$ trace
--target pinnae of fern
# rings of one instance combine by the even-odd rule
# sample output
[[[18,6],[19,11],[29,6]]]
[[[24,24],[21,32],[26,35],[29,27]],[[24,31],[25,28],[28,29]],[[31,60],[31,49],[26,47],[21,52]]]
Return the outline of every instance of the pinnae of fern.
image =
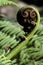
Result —
[[[17,6],[18,8],[18,4],[15,3],[15,2],[8,0],[0,0],[0,6],[9,5],[7,4],[12,5],[10,4]]]

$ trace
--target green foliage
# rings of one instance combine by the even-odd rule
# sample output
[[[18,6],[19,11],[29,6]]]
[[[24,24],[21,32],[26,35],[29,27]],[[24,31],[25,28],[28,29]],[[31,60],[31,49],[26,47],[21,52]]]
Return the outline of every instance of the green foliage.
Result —
[[[19,42],[19,40],[17,40],[13,37],[12,39],[11,37],[4,34],[5,33],[0,32],[0,47],[4,48],[6,45],[10,46],[12,48],[16,46]]]
[[[20,65],[43,65],[43,32],[42,34],[43,30],[43,25],[40,25],[40,26],[37,32],[30,41],[30,44],[29,44],[23,48],[20,54]]]
[[[24,48],[22,48],[28,41],[25,42],[25,44],[22,43],[22,45],[21,46],[18,46],[18,48],[15,49],[16,46],[21,42],[21,38],[20,37],[25,35],[25,32],[20,27],[14,26],[9,21],[0,21],[0,48],[1,50],[0,50],[0,65],[43,65],[43,59],[39,60],[39,58],[43,57],[43,30],[42,29],[43,29],[43,27],[42,28],[39,28],[38,32],[33,36],[33,38],[29,41],[30,43],[26,46]],[[19,51],[19,49],[22,51],[19,53],[19,59],[18,56],[16,58],[13,58],[14,60],[9,60],[9,58],[7,59],[7,56],[6,55],[10,53],[10,51],[12,51],[12,53],[14,52],[14,50],[12,51],[13,48],[16,50],[18,49],[18,51],[15,52],[15,55]],[[9,5],[12,4],[12,5],[16,5],[18,7],[18,5],[14,2],[10,0],[0,0],[0,6],[8,5],[9,4]],[[29,36],[28,38],[30,39],[34,32],[35,33],[36,30],[34,29],[33,32],[31,33],[32,35]],[[6,46],[9,46],[10,48],[8,48],[7,52],[6,52]],[[39,17],[38,20],[40,20],[40,16],[38,14]],[[39,24],[39,21],[38,24],[36,28],[38,27]],[[10,55],[13,56],[13,54]],[[21,48],[23,49],[21,50]],[[35,31],[34,30],[35,30]],[[12,58],[12,57],[11,58]],[[36,61],[37,60],[37,61]]]
[[[11,51],[10,48],[12,49],[16,47],[14,46],[16,46],[20,43],[21,39],[18,37],[25,35],[25,32],[19,27],[12,25],[13,24],[8,21],[0,21],[0,47],[5,49],[7,47],[11,47],[9,48],[8,49],[6,55]]]
[[[0,6],[9,5],[7,4],[11,5],[10,4],[18,6],[15,2],[8,0],[0,0]]]
[[[0,49],[0,65],[13,65],[11,60],[7,60],[5,56],[5,51],[2,49]]]
[[[27,45],[23,47],[25,48],[22,48],[21,52],[19,54],[16,58],[15,60],[14,58],[14,62],[16,60],[15,64],[16,62],[17,64],[18,65],[43,65],[43,33],[41,33],[43,30],[43,25],[41,23],[40,26],[38,30],[35,35],[34,35],[30,41],[31,42]],[[37,42],[36,43],[36,41],[37,41]]]
[[[0,21],[0,29],[3,33],[7,33],[6,34],[11,36],[14,37],[14,36],[19,37],[24,35],[25,33],[20,27],[13,25],[11,25],[13,24],[8,21]]]

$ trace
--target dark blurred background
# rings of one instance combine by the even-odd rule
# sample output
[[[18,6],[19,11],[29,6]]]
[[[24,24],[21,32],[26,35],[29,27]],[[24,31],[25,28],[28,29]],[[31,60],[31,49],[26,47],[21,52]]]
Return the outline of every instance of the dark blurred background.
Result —
[[[39,10],[41,17],[42,19],[43,17],[43,0],[12,0],[15,2],[19,5],[19,7],[19,8],[13,5],[9,5],[1,7],[0,8],[0,14],[4,14],[4,15],[8,16],[8,17],[13,19],[16,18],[17,11],[20,10],[18,9],[20,8],[23,6],[27,5],[31,5],[35,7]]]
[[[39,7],[43,6],[43,0],[20,0],[26,2],[28,4],[33,4]]]
[[[29,5],[33,5],[33,6],[37,7],[38,11],[39,10],[41,17],[43,17],[43,0],[20,0],[20,1]]]

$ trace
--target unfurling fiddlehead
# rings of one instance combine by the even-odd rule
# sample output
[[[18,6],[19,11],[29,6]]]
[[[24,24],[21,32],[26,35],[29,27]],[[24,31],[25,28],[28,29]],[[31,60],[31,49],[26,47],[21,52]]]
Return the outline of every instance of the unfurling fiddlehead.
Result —
[[[18,22],[23,26],[24,26],[24,30],[29,32],[33,30],[32,29],[36,26],[37,22],[37,13],[31,8],[27,8],[29,7],[25,8],[21,8],[18,12],[17,17]]]
[[[22,30],[20,27],[13,26],[12,24],[6,21],[6,22],[5,21],[0,21],[0,47],[1,49],[4,49],[5,52],[7,50],[8,52],[7,53],[5,53],[5,55],[3,54],[2,55],[0,54],[0,63],[1,65],[14,65],[11,63],[11,60],[8,59],[11,59],[12,57],[15,56],[17,53],[20,52],[20,51],[24,46],[29,43],[29,40],[32,38],[33,35],[37,30],[38,29],[39,23],[40,22],[40,15],[39,15],[39,12],[37,11],[38,10],[31,6],[28,6],[28,7],[24,7],[19,10],[17,14],[17,20],[23,26],[24,29]],[[10,0],[0,0],[0,6],[8,5],[9,4],[9,5],[12,4],[12,5],[16,5],[18,7],[18,5],[14,2]],[[20,37],[24,37],[25,39],[24,41],[21,41],[21,38]],[[12,50],[9,52],[9,49]],[[34,50],[34,48],[32,48]],[[31,51],[31,48],[30,48]],[[36,56],[37,56],[37,53]],[[23,31],[23,30],[25,30]],[[30,42],[31,43],[31,42]],[[33,57],[34,57],[34,56]]]
[[[29,41],[31,39],[34,33],[37,31],[39,25],[39,22],[40,22],[40,15],[39,15],[39,12],[37,11],[38,10],[31,6],[28,6],[28,7],[23,7],[23,8],[21,8],[21,10],[18,12],[18,14],[17,14],[17,19],[18,21],[24,27],[25,30],[23,31],[28,32],[27,37],[26,37],[26,40],[23,41],[23,42],[20,43],[16,48],[14,48],[7,56],[8,59],[11,59],[12,57],[15,56],[17,53],[20,52],[21,48],[23,48]],[[32,31],[28,32],[29,30],[28,28],[29,26],[31,27],[30,30]],[[25,12],[25,16],[24,16],[23,12]],[[27,11],[30,12],[27,14]],[[26,22],[23,20],[26,19]],[[27,21],[28,18],[29,22]],[[24,11],[25,9],[26,11]],[[27,29],[28,31],[26,31]],[[29,10],[31,10],[29,11]],[[35,19],[37,19],[35,20]],[[29,22],[31,22],[29,23]],[[28,23],[28,24],[27,24]],[[32,26],[32,27],[31,26]],[[26,29],[25,28],[26,28]]]

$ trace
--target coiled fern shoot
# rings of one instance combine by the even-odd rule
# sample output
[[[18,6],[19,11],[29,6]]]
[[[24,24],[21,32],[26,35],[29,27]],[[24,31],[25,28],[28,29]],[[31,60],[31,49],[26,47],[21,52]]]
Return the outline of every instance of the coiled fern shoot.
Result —
[[[19,53],[22,47],[26,45],[36,31],[39,25],[39,21],[40,21],[40,16],[38,12],[37,9],[35,9],[33,7],[30,6],[26,8],[32,9],[31,8],[34,9],[35,13],[36,13],[36,16],[35,16],[37,20],[37,21],[35,21],[37,23],[35,24],[35,28],[33,27],[34,29],[32,29],[31,33],[29,33],[27,34],[27,37],[25,37],[26,34],[25,33],[28,33],[26,31],[25,32],[19,27],[14,26],[11,23],[7,21],[0,21],[0,48],[5,50],[4,51],[6,51],[6,47],[7,47],[7,53],[5,53],[5,55],[0,55],[0,58],[1,60],[0,61],[1,62],[1,65],[5,64],[4,65],[11,65],[12,64],[12,65],[19,65],[18,63],[16,64],[14,63],[14,64],[12,64],[13,61],[11,62],[11,60],[8,59],[10,59],[14,56],[19,52]],[[18,5],[14,2],[10,0],[0,0],[0,6],[8,5],[9,4],[9,5],[12,4],[12,5],[16,5],[18,7]],[[20,37],[24,37],[26,40],[24,40],[24,42],[22,42],[21,44],[19,44],[21,42],[21,38]],[[9,52],[9,47],[11,52]],[[20,65],[22,65],[22,63],[20,62]],[[7,47],[7,45],[9,46]],[[34,48],[32,48],[34,50]],[[3,60],[3,62],[1,62]],[[26,20],[27,23],[27,20]],[[30,58],[30,57],[27,57]],[[16,46],[18,46],[16,47]],[[12,50],[12,49],[14,49]],[[21,59],[21,57],[20,58]],[[34,13],[34,12],[33,13]],[[37,17],[36,16],[37,16]],[[24,19],[24,18],[23,18]],[[29,19],[30,20],[30,19]],[[33,25],[33,24],[32,24]],[[27,29],[27,28],[26,28]],[[30,42],[31,43],[31,42]],[[31,49],[31,48],[30,48]],[[24,65],[24,64],[23,65]]]

